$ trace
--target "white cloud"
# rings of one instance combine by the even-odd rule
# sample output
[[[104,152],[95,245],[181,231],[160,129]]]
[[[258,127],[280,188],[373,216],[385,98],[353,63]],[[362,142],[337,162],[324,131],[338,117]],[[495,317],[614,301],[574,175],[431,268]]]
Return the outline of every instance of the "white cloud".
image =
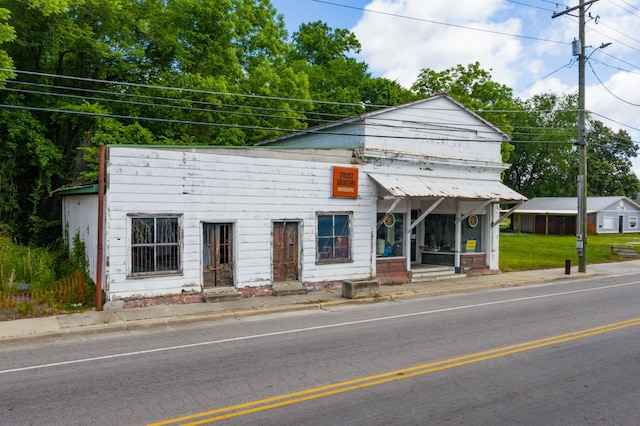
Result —
[[[478,61],[484,69],[494,69],[494,79],[504,84],[515,83],[513,67],[522,51],[519,40],[491,32],[514,33],[521,32],[521,20],[506,15],[499,21],[491,21],[491,17],[503,10],[505,3],[501,0],[472,1],[456,0],[445,2],[426,2],[422,0],[407,0],[400,2],[385,0],[374,0],[365,8],[384,13],[365,13],[353,30],[363,46],[361,56],[374,73],[397,81],[406,87],[410,87],[415,81],[420,71],[425,68],[441,71],[459,65],[465,65]],[[483,29],[487,32],[474,31],[463,27]],[[397,15],[415,18],[411,19],[402,18]]]
[[[504,0],[471,1],[467,0],[429,1],[423,0],[371,0],[364,8],[382,13],[365,12],[352,30],[362,45],[360,59],[366,62],[373,74],[394,80],[406,87],[411,87],[421,70],[426,68],[441,71],[460,65],[464,66],[478,61],[483,69],[490,70],[494,81],[511,87],[521,99],[549,91],[558,94],[576,93],[578,89],[578,73],[577,58],[572,55],[572,40],[578,37],[578,20],[575,14],[567,14],[552,18],[553,10],[561,11],[563,6],[550,3],[535,7]],[[591,56],[586,68],[586,109],[621,123],[604,122],[613,129],[625,128],[635,142],[640,139],[640,114],[640,107],[628,103],[640,105],[639,39],[637,32],[640,0],[627,0],[624,8],[617,2],[596,2],[588,9],[586,28],[586,54]],[[594,68],[606,86],[617,98],[606,91],[593,75],[590,65]],[[640,159],[634,163],[636,173],[640,174]],[[605,50],[596,49],[604,43],[613,43]],[[481,29],[485,31],[475,31],[468,28]],[[414,18],[409,20],[396,15]]]

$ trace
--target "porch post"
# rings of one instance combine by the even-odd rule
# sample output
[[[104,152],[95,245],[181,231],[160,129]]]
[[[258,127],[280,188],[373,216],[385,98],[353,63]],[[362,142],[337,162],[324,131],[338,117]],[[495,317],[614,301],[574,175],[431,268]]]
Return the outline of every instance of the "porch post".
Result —
[[[411,271],[411,237],[412,233],[411,222],[412,197],[406,197],[406,206],[405,219],[404,223],[407,231],[404,243],[405,250],[404,251],[406,259],[406,270],[407,272]]]
[[[456,209],[455,232],[455,256],[454,265],[456,273],[462,273],[461,262],[461,235],[462,225],[460,207],[460,201],[456,199]]]

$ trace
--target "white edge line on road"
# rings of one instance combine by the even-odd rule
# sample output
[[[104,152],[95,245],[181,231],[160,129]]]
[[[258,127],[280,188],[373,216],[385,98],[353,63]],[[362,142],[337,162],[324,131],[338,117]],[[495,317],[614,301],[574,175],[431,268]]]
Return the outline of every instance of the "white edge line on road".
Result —
[[[0,374],[4,374],[56,367],[104,360],[121,358],[197,347],[241,341],[306,332],[383,321],[461,310],[501,304],[512,303],[595,291],[640,284],[640,280],[632,282],[575,290],[531,296],[465,305],[411,313],[403,314],[332,324],[273,332],[254,335],[187,344],[137,351],[86,358],[52,363],[35,365],[3,370],[0,370]]]

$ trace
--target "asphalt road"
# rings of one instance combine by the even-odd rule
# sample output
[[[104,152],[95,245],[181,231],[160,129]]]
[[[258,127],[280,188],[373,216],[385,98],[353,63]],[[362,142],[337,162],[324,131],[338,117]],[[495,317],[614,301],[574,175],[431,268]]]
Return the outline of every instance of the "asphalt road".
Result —
[[[0,347],[0,423],[10,425],[81,425],[202,424],[217,421],[226,424],[294,425],[303,424],[402,425],[406,424],[531,425],[639,425],[640,410],[640,275],[628,275],[615,278],[563,281],[559,283],[356,306],[345,306],[331,310],[265,316],[95,336],[25,342]]]

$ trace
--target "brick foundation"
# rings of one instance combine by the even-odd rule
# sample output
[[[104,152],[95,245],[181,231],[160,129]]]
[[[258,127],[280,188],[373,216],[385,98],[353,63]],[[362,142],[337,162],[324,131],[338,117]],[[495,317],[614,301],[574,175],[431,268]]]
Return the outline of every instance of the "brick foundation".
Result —
[[[333,281],[313,282],[314,283],[306,282],[302,284],[307,288],[308,291],[315,291],[336,290],[340,290],[342,287],[342,280],[337,280]]]
[[[203,295],[199,292],[194,294],[184,294],[164,296],[137,298],[131,298],[123,299],[125,309],[132,308],[162,305],[197,303],[203,303]]]
[[[273,295],[273,290],[272,286],[260,286],[258,287],[245,287],[237,290],[240,294],[240,298],[264,297]]]
[[[486,275],[492,275],[502,273],[498,270],[492,270],[487,267],[483,268],[482,267],[478,268],[473,267],[465,271],[465,274],[470,277]]]
[[[150,306],[193,303],[200,303],[204,302],[204,297],[202,293],[185,294],[152,297],[134,298],[123,299],[124,309]],[[273,297],[273,290],[272,286],[261,286],[259,287],[246,287],[237,290],[241,298],[264,297]],[[342,280],[336,280],[334,281],[328,281],[308,283],[302,284],[310,291],[342,290]]]

